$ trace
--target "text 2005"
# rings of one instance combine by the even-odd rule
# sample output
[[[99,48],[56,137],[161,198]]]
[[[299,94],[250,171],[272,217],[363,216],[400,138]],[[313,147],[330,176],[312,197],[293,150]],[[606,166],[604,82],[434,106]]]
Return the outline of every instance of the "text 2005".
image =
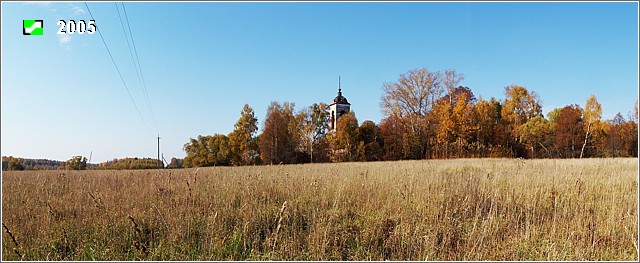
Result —
[[[89,20],[88,23],[83,20],[76,21],[74,20],[64,21],[66,20],[59,20],[57,24],[60,27],[57,34],[75,34],[73,33],[82,34],[86,33],[91,34],[96,32],[97,28],[95,24],[95,20]]]

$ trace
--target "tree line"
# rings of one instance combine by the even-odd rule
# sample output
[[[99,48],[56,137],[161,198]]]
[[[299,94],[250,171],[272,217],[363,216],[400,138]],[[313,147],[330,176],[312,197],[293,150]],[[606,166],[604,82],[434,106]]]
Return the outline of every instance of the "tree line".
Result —
[[[35,159],[21,158],[10,156],[9,157],[3,156],[2,159],[2,171],[9,171],[32,170],[84,170],[88,169],[95,170],[106,170],[147,169],[157,169],[161,165],[157,159],[147,158],[123,158],[119,159],[115,158],[113,160],[94,164],[88,163],[87,157],[81,156],[74,156],[66,161],[58,161],[43,159]],[[167,168],[179,168],[183,166],[178,161],[179,159],[173,158],[172,163],[167,166]]]
[[[34,159],[22,158],[10,156],[2,156],[2,171],[30,170],[53,170],[64,169],[65,165],[65,161],[59,161],[44,159]]]
[[[74,156],[66,161],[60,161],[45,159],[33,159],[8,156],[2,156],[2,171],[11,171],[34,170],[82,170],[95,168],[98,165],[87,163],[86,157],[78,156]]]
[[[150,158],[139,158],[136,157],[132,158],[120,158],[122,159],[114,158],[113,160],[100,163],[94,168],[96,169],[118,170],[137,169],[156,169],[161,166],[160,162],[156,159]]]
[[[546,117],[542,114],[542,102],[536,92],[519,85],[509,85],[504,88],[505,97],[502,101],[492,97],[488,100],[476,96],[469,87],[459,85],[465,77],[454,70],[434,71],[423,68],[411,70],[400,75],[397,81],[383,83],[380,104],[384,116],[379,124],[367,120],[359,124],[354,111],[339,117],[335,132],[328,131],[328,106],[324,103],[315,103],[296,112],[294,102],[273,102],[268,106],[261,133],[258,135],[258,121],[251,106],[245,104],[232,132],[228,134],[201,135],[185,144],[183,149],[187,154],[183,163],[184,167],[331,162],[489,157],[527,158],[638,157],[638,101],[626,120],[619,112],[612,120],[602,120],[602,108],[595,95],[588,96],[584,108],[576,103],[552,110]]]

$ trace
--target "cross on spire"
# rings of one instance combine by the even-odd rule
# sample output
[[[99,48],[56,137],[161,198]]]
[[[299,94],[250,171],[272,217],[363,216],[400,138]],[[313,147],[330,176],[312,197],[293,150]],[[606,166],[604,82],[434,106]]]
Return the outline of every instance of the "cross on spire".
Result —
[[[341,78],[339,75],[339,88],[338,95],[341,96]]]

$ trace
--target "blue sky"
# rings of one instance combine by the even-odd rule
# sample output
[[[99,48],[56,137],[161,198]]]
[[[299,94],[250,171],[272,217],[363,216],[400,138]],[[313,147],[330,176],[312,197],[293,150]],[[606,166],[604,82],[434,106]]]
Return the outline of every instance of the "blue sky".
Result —
[[[367,120],[380,121],[382,115],[379,104],[383,84],[412,69],[426,67],[433,71],[455,69],[466,76],[462,85],[469,86],[477,97],[504,99],[504,86],[518,84],[537,92],[543,102],[543,112],[575,103],[583,106],[589,94],[595,94],[603,107],[603,118],[610,119],[619,111],[625,116],[631,111],[638,96],[638,3],[165,3],[125,2],[126,9],[151,104],[150,111],[139,83],[114,2],[89,3],[89,7],[119,67],[143,119],[139,116],[116,71],[98,34],[57,35],[57,20],[91,20],[83,2],[31,3],[2,2],[2,129],[1,155],[66,160],[75,155],[91,156],[94,163],[125,157],[155,157],[158,132],[165,158],[184,157],[182,146],[193,136],[230,132],[244,104],[248,103],[255,111],[261,125],[270,101],[295,102],[297,110],[320,101],[328,102],[336,96],[338,75],[342,77],[343,95],[347,97],[360,122]],[[44,19],[44,36],[22,36],[22,19]]]

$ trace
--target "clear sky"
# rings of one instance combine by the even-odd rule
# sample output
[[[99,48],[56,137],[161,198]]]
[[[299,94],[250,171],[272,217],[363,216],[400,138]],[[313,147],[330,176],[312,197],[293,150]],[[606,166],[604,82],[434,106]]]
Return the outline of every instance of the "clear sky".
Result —
[[[317,102],[329,102],[337,95],[338,75],[342,77],[343,96],[347,97],[359,121],[372,120],[377,123],[383,118],[379,104],[383,83],[397,80],[399,75],[412,69],[426,67],[433,71],[454,69],[466,76],[462,85],[469,86],[477,97],[504,99],[504,86],[517,83],[537,92],[543,101],[543,112],[574,103],[583,106],[589,94],[595,93],[603,108],[603,118],[610,119],[619,111],[627,118],[638,96],[638,3],[278,3],[215,3],[211,2],[169,3],[126,2],[125,6],[148,93],[150,108],[136,74],[123,29],[114,2],[89,3],[89,7],[140,111],[141,118],[120,79],[98,34],[57,35],[57,20],[91,20],[84,3],[30,3],[2,2],[1,151],[4,156],[66,160],[75,155],[92,156],[92,163],[127,157],[156,157],[157,133],[161,136],[161,148],[166,159],[186,156],[182,148],[190,137],[231,132],[244,104],[248,103],[255,111],[261,128],[270,101],[295,102],[297,110]],[[44,36],[23,36],[22,19],[44,19]]]

